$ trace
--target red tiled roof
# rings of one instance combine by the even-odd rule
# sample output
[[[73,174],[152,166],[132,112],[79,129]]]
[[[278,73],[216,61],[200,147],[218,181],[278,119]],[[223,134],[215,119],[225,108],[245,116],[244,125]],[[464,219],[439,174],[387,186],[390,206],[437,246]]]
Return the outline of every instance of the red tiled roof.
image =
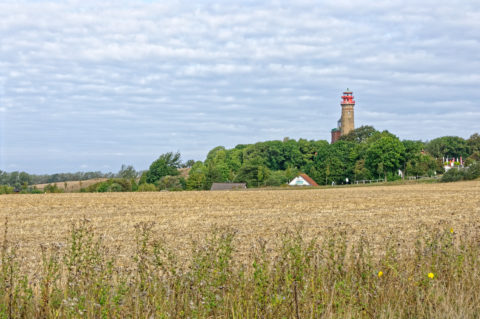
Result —
[[[306,174],[300,174],[301,177],[305,180],[312,186],[319,186],[315,181]]]

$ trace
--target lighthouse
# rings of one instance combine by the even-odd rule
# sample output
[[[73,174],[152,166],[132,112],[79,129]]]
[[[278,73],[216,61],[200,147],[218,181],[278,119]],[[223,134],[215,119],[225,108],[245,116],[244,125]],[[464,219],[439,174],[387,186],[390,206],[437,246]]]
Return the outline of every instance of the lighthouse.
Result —
[[[341,135],[345,135],[351,132],[354,128],[354,109],[355,103],[353,93],[348,89],[343,93],[341,105],[342,106],[341,129]]]
[[[343,93],[341,104],[342,110],[341,118],[338,122],[337,128],[334,128],[331,132],[332,144],[336,142],[341,136],[346,135],[355,129],[354,122],[354,111],[355,101],[353,96],[353,92],[348,89]]]

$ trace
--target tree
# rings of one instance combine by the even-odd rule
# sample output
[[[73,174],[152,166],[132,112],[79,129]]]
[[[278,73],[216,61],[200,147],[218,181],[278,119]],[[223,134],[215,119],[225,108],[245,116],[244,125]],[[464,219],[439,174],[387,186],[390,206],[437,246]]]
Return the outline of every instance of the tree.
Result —
[[[437,163],[435,159],[431,156],[427,154],[420,154],[417,157],[411,158],[406,161],[405,170],[405,175],[416,176],[433,175],[436,170]]]
[[[422,151],[426,145],[422,141],[405,140],[401,142],[405,148],[405,154],[404,158],[403,169],[405,176],[421,176],[426,174],[428,169],[425,169],[419,164],[425,162],[425,158],[422,158]],[[433,162],[435,160],[432,158]]]
[[[433,157],[437,158],[450,157],[448,158],[458,157],[462,157],[467,158],[470,154],[469,147],[467,143],[463,138],[455,136],[446,136],[444,137],[437,138],[431,141],[426,145],[426,149]]]
[[[265,181],[269,178],[269,171],[267,167],[260,162],[253,160],[247,162],[243,164],[235,178],[235,182],[246,182],[248,187],[254,187],[263,186]]]
[[[191,159],[187,161],[181,166],[184,168],[191,168],[195,163],[196,162],[192,159]]]
[[[200,172],[196,172],[192,174],[191,174],[187,180],[186,181],[186,189],[189,190],[199,190],[206,189],[206,177],[204,173]]]
[[[367,180],[371,179],[371,172],[366,168],[365,163],[365,159],[360,159],[355,163],[354,174],[354,180]]]
[[[202,162],[201,161],[197,161],[192,167],[189,173],[189,177],[186,181],[186,189],[189,190],[198,190],[207,189],[206,182],[206,168]]]
[[[340,140],[349,141],[358,143],[362,143],[367,141],[373,135],[379,132],[372,126],[362,126],[352,131],[347,134],[340,137]]]
[[[224,173],[225,166],[223,163],[222,165],[218,167],[211,161],[209,162],[208,162],[206,166],[205,177],[205,187],[206,189],[210,189],[213,183],[218,182],[225,182],[226,178],[223,173]]]
[[[234,148],[235,149],[228,150],[227,153],[227,164],[229,168],[231,173],[234,175],[237,173],[241,166],[243,162],[243,151],[242,149]]]
[[[411,159],[420,155],[422,150],[425,148],[425,144],[421,141],[407,140],[403,140],[402,142],[405,148],[405,158],[406,160]]]
[[[474,133],[476,134],[471,135],[469,139],[468,138],[467,143],[470,149],[470,154],[472,154],[476,152],[480,153],[480,136],[478,133]]]
[[[317,173],[315,179],[317,183],[330,184],[333,180],[337,183],[342,183],[348,177],[351,181],[355,175],[354,170],[355,164],[359,156],[359,145],[353,142],[340,140],[333,144],[328,144],[323,147],[318,148],[317,154],[314,158],[313,164],[316,172]],[[307,171],[308,167],[303,170]]]
[[[283,156],[285,159],[284,167],[292,166],[297,168],[301,168],[302,167],[304,163],[304,159],[302,154],[299,149],[299,144],[293,139],[287,139],[283,144]]]
[[[369,167],[371,171],[376,172],[379,176],[383,175],[386,180],[388,174],[392,179],[396,174],[397,170],[401,168],[405,153],[405,147],[397,137],[387,132],[381,133],[381,137],[371,144],[367,150],[365,164]]]
[[[328,159],[324,162],[325,166],[325,184],[330,184],[333,180],[337,183],[343,183],[341,182],[345,180],[345,174],[344,174],[346,166],[346,163],[342,161],[337,157],[331,156],[333,157],[326,158]]]
[[[181,177],[177,176],[163,176],[157,183],[158,189],[161,190],[165,190],[178,191],[184,189],[185,180]]]
[[[0,185],[8,185],[9,181],[9,174],[7,172],[0,170]]]
[[[31,183],[31,177],[28,173],[24,172],[20,172],[18,179],[19,183],[23,185],[23,184],[30,185]]]
[[[213,161],[217,155],[218,152],[225,152],[225,147],[223,146],[218,146],[209,151],[205,160],[205,162]]]
[[[470,166],[472,164],[476,162],[480,162],[480,151],[476,151],[478,152],[475,152],[471,155],[465,160],[465,164],[466,166]]]
[[[318,152],[318,150],[324,146],[323,142],[327,143],[328,145],[328,142],[324,141],[319,141],[317,142],[313,141],[309,141],[305,139],[299,139],[298,143],[299,147],[299,150],[303,157],[303,162],[300,168],[303,171],[305,171],[313,164],[314,158]]]
[[[287,181],[291,181],[292,180],[296,177],[298,176],[299,172],[300,171],[296,168],[292,166],[288,166],[285,170],[285,175],[287,179]]]
[[[271,170],[281,170],[285,168],[284,166],[285,162],[285,155],[283,151],[283,143],[280,141],[269,141],[264,143],[266,146],[265,154],[266,158],[266,163],[267,167]]]
[[[269,158],[268,153],[268,146],[264,143],[260,142],[255,144],[249,145],[243,150],[243,161],[244,163],[248,162],[252,162],[266,164]]]
[[[285,175],[285,171],[277,170],[279,171],[274,171],[270,172],[269,176],[265,181],[265,185],[268,186],[280,186],[287,183],[288,180],[286,176]]]
[[[140,176],[139,183],[138,183],[139,185],[146,184],[147,182],[147,177],[148,171],[143,171]]]
[[[146,174],[146,183],[154,184],[159,181],[162,177],[167,176],[175,176],[180,174],[178,170],[180,166],[181,160],[180,161],[181,156],[179,152],[175,153],[170,152],[163,154],[155,161],[150,165],[149,169]]]
[[[134,168],[132,165],[128,165],[122,164],[121,168],[117,174],[117,177],[121,178],[130,179],[134,179],[138,177],[138,173]]]

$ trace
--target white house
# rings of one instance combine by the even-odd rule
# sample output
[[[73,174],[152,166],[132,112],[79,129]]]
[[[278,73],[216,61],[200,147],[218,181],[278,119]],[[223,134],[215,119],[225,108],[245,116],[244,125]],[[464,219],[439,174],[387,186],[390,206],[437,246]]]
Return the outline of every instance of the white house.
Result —
[[[304,174],[300,174],[300,175],[294,178],[289,184],[291,186],[318,186],[318,184],[311,178],[308,175]]]

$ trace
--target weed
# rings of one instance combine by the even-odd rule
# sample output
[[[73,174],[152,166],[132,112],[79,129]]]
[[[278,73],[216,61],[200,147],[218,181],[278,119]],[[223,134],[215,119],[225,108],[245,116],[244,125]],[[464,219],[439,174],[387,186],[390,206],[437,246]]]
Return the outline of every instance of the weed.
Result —
[[[1,250],[0,285],[0,318],[121,318],[125,317],[186,318],[370,318],[387,318],[479,317],[480,311],[480,253],[478,228],[473,227],[462,233],[454,232],[445,223],[433,227],[421,226],[414,250],[404,249],[401,238],[391,234],[380,249],[362,235],[354,243],[349,243],[345,233],[330,231],[317,238],[306,238],[301,230],[295,232],[287,231],[278,236],[276,242],[257,239],[247,258],[235,259],[235,231],[214,229],[205,237],[192,242],[191,254],[183,256],[155,230],[155,223],[140,223],[136,226],[135,251],[131,263],[126,265],[114,258],[119,252],[108,250],[88,220],[83,219],[72,225],[67,245],[57,243],[39,246],[42,263],[31,275],[23,273],[18,265],[22,257],[8,239],[8,220],[5,221]]]

